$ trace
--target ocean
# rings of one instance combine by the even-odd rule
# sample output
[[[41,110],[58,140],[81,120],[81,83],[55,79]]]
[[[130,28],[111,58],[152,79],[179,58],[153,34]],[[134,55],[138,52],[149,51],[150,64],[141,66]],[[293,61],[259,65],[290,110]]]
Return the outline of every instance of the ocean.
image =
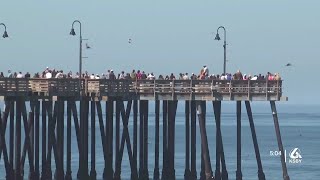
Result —
[[[284,149],[286,150],[286,163],[289,175],[291,180],[320,180],[320,105],[298,105],[283,103],[277,103],[279,121]],[[268,102],[258,103],[255,102],[251,104],[263,168],[267,180],[278,180],[282,179],[282,171],[280,157],[274,154],[278,149],[271,110]],[[236,115],[235,113],[236,107],[235,103],[227,102],[222,104],[222,135],[227,168],[230,180],[236,178]],[[258,179],[257,172],[257,167],[250,129],[244,104],[242,104],[242,172],[244,180],[254,180]],[[176,119],[175,154],[175,170],[177,179],[183,179],[185,167],[185,132],[184,105],[179,103]],[[207,103],[206,125],[212,169],[214,174],[215,168],[215,122],[212,110],[212,103]],[[150,180],[153,176],[154,164],[154,130],[155,126],[154,117],[154,105],[150,102],[149,113],[149,138],[148,142],[149,154],[148,159]],[[96,163],[97,179],[101,179],[104,167],[104,161],[103,157],[99,126],[97,120],[96,127]],[[78,169],[78,153],[74,128],[72,129],[72,175],[75,180]],[[122,179],[129,179],[130,175],[130,167],[127,152],[125,148],[122,164]],[[200,137],[198,123],[197,119],[197,167],[198,179],[200,176]],[[297,163],[290,162],[290,151],[298,147],[301,157],[301,162]],[[162,117],[160,112],[160,175],[162,168]],[[3,157],[0,160],[0,179],[5,177],[5,171]],[[132,128],[133,126],[132,117],[130,117],[129,124],[129,130],[130,136],[132,139]],[[25,167],[25,180],[28,176],[28,160],[26,160]],[[55,171],[54,159],[52,159],[52,170]],[[8,146],[8,128],[6,134],[6,141]],[[64,134],[66,137],[66,127]],[[90,170],[90,161],[89,163],[89,172]],[[67,159],[65,154],[64,160]]]

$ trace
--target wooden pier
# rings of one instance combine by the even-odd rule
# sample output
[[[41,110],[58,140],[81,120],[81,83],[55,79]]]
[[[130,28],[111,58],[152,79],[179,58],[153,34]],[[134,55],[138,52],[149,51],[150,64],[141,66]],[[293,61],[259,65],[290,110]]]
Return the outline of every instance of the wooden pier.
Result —
[[[121,165],[125,149],[128,154],[132,180],[156,179],[175,180],[175,120],[177,111],[178,101],[185,101],[185,167],[184,176],[185,180],[205,179],[228,180],[228,172],[226,167],[221,126],[221,105],[223,101],[236,101],[237,141],[237,167],[236,176],[230,179],[242,180],[241,161],[241,102],[244,101],[250,125],[258,169],[257,175],[259,180],[265,179],[251,107],[250,101],[269,101],[274,121],[279,151],[284,152],[281,137],[276,108],[275,101],[287,101],[287,97],[282,95],[282,81],[214,80],[114,80],[102,79],[98,80],[80,79],[34,79],[0,78],[0,100],[4,101],[5,107],[0,117],[0,159],[4,162],[6,179],[14,180],[27,179],[85,179],[96,179],[117,180],[121,179]],[[208,143],[206,125],[206,101],[211,101],[216,125],[216,138],[215,171],[213,172]],[[76,148],[79,153],[79,167],[78,172],[71,172],[71,148]],[[96,153],[103,153],[104,163],[104,169],[103,174],[96,174]],[[155,159],[149,159],[148,152],[148,141],[154,141],[155,151]],[[149,101],[155,101],[155,119],[149,119]],[[201,141],[201,147],[196,147],[196,122],[198,118]],[[289,180],[284,156],[281,156],[283,179]],[[197,149],[201,156],[201,170],[196,169],[196,157]],[[76,135],[77,147],[71,147],[71,134],[73,130]],[[160,117],[162,113],[163,135],[163,142],[160,142]],[[151,120],[155,122],[155,132],[149,132],[148,124]],[[103,152],[96,152],[96,143],[102,143]],[[96,131],[100,132],[101,142],[96,142]],[[129,121],[133,122],[133,131],[131,134],[128,127]],[[155,139],[148,139],[148,133],[155,133]],[[148,167],[148,161],[154,161],[154,167]],[[28,168],[25,167],[26,156],[29,160]],[[163,160],[159,159],[159,153],[163,153]],[[28,178],[23,174],[28,169]],[[163,143],[163,149],[159,148],[159,143]],[[64,127],[65,120],[67,129],[65,134]],[[158,167],[162,160],[162,170]],[[53,158],[55,166],[51,166]],[[71,125],[73,120],[74,130]],[[99,128],[95,129],[97,123]]]

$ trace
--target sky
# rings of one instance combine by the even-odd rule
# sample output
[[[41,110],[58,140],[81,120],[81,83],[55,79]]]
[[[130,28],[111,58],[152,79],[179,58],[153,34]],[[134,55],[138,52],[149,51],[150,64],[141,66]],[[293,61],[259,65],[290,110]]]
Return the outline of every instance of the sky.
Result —
[[[320,66],[320,23],[320,1],[315,0],[301,1],[293,0],[243,1],[212,1],[164,0],[158,1],[146,0],[124,1],[116,0],[100,1],[68,0],[43,1],[39,0],[19,1],[7,1],[1,0],[0,23],[6,23],[9,38],[0,38],[0,70],[6,73],[9,68],[13,71],[32,72],[42,71],[47,67],[76,72],[78,68],[79,56],[79,25],[75,25],[76,36],[69,36],[73,20],[80,20],[82,24],[82,36],[92,48],[83,50],[83,56],[89,58],[83,60],[83,69],[100,74],[111,68],[117,72],[123,70],[127,72],[133,69],[138,69],[153,72],[157,75],[183,72],[198,73],[203,65],[208,65],[211,74],[223,73],[223,42],[214,40],[216,31],[219,26],[224,26],[227,31],[227,71],[232,73],[239,69],[246,74],[264,74],[269,71],[274,73],[279,72],[284,80],[283,95],[289,97],[288,104],[320,104],[320,97],[318,93],[320,86],[317,80]],[[293,67],[284,67],[288,63],[292,63]],[[128,38],[132,38],[132,44],[128,43]],[[4,28],[0,27],[1,36]],[[223,38],[222,30],[220,37]]]

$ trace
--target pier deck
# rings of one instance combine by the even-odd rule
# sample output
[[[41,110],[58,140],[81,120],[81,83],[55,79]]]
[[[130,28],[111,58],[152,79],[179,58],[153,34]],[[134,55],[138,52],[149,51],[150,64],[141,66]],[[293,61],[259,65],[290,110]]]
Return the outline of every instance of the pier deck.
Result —
[[[77,97],[86,96],[95,97],[100,100],[110,97],[120,97],[124,100],[193,100],[216,101],[243,101],[247,100],[252,101],[287,101],[287,97],[282,96],[282,81],[253,80],[255,81],[245,80],[164,80],[112,80],[102,79],[98,80],[78,79],[29,79],[3,78],[0,81],[0,96],[6,97],[15,96],[24,96],[27,98],[37,98],[41,99],[45,98],[66,97]]]

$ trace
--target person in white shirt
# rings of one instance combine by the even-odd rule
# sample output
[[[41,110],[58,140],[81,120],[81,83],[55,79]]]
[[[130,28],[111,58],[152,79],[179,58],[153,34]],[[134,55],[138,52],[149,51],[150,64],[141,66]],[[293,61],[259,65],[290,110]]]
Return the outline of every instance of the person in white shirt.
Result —
[[[183,80],[189,80],[188,73],[185,73],[183,77]]]
[[[17,75],[17,78],[23,78],[25,76],[21,73],[23,72],[19,72]]]
[[[95,75],[93,74],[91,74],[90,77],[90,79],[95,79]]]
[[[55,78],[63,78],[63,73],[64,72],[60,71],[56,74]]]
[[[119,77],[119,79],[125,79],[125,76],[124,71],[122,71]]]
[[[45,74],[45,78],[48,78],[46,79],[52,78],[52,74],[51,71],[49,71]]]
[[[149,80],[154,80],[155,79],[155,75],[154,77],[153,73],[152,73],[148,75],[147,78]]]
[[[100,79],[100,76],[97,74],[96,73],[95,79]]]
[[[80,77],[78,71],[74,76],[74,78],[79,78]]]
[[[205,65],[206,66],[202,66],[204,67],[203,71],[204,71],[206,76],[210,75],[209,74],[209,70],[207,66]]]
[[[256,74],[255,76],[250,79],[253,80],[258,80],[256,79],[258,78]]]
[[[223,73],[220,77],[220,80],[226,80],[226,77]]]
[[[105,76],[106,79],[110,79],[110,70],[108,70]]]

